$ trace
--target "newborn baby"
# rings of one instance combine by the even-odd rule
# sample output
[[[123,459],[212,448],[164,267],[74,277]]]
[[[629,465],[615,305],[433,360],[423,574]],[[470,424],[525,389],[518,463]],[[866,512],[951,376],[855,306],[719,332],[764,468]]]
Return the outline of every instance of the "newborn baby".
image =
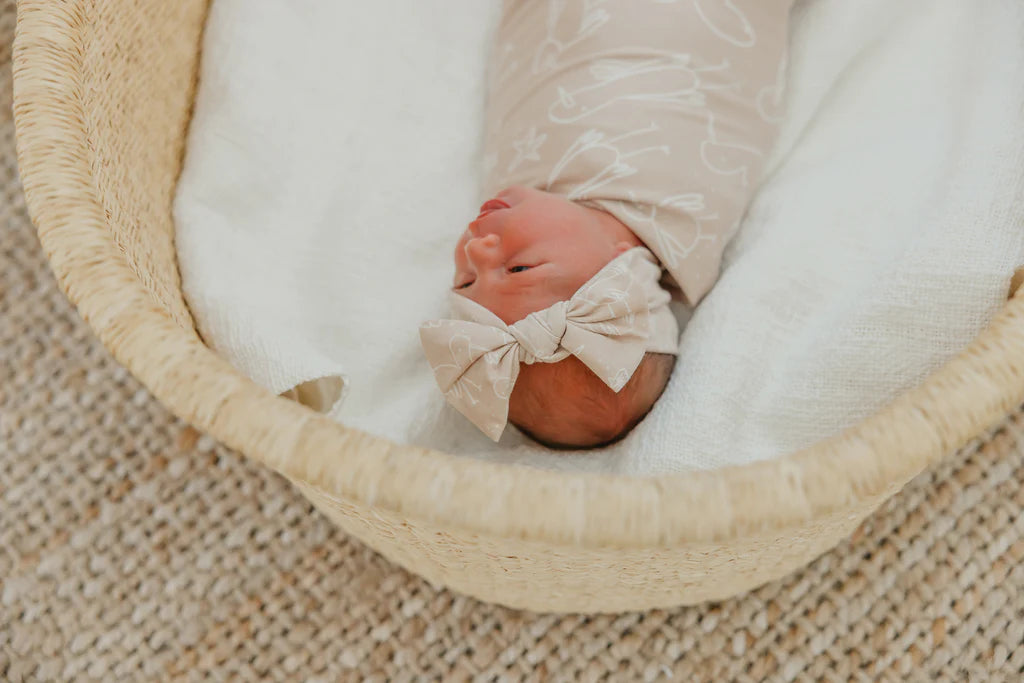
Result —
[[[421,339],[441,389],[452,404],[496,441],[509,421],[540,442],[553,447],[595,447],[620,439],[646,415],[668,382],[679,340],[666,286],[694,307],[717,279],[723,248],[737,227],[757,182],[779,118],[790,0],[750,0],[737,5],[729,0],[506,0],[495,42],[487,114],[485,203],[455,246],[454,319],[429,322],[421,330]]]

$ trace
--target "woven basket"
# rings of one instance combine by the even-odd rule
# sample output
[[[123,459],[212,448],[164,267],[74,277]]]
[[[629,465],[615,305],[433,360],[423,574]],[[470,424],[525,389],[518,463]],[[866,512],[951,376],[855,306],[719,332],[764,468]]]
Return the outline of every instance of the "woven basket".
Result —
[[[43,246],[62,287],[109,350],[175,414],[291,480],[326,516],[394,561],[432,581],[485,600],[542,611],[614,611],[675,605],[723,598],[781,576],[810,561],[848,535],[861,520],[920,471],[978,435],[1024,401],[1024,290],[1017,293],[985,332],[945,368],[868,420],[818,446],[768,462],[679,476],[635,478],[549,472],[489,463],[396,444],[344,427],[253,384],[201,342],[182,296],[175,258],[171,204],[194,93],[206,0],[21,0],[15,49],[15,112],[20,166],[28,203]]]

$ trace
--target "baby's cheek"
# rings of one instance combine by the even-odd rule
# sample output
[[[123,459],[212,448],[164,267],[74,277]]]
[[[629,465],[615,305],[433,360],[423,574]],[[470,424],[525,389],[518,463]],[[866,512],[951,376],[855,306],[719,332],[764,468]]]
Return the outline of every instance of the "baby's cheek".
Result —
[[[467,230],[458,240],[452,253],[453,261],[457,268],[465,268],[466,262],[465,248],[469,238],[469,234]]]

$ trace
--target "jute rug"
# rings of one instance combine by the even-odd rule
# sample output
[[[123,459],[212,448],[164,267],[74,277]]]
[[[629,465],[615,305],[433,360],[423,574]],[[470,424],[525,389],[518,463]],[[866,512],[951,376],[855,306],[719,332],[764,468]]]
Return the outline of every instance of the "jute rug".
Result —
[[[537,616],[478,603],[432,586],[387,562],[327,523],[282,479],[199,435],[173,418],[108,356],[55,287],[28,221],[16,176],[10,108],[10,43],[14,22],[13,0],[0,0],[0,554],[0,680],[417,680],[680,680],[684,681],[835,680],[1024,680],[1024,414],[1016,414],[985,439],[917,479],[835,550],[795,575],[733,600],[701,607],[593,618]]]

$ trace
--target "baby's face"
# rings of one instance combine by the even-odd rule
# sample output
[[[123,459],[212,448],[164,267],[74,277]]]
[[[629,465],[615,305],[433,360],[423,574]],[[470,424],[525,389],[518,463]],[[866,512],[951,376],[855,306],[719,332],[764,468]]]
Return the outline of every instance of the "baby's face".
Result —
[[[609,214],[574,203],[561,196],[530,188],[515,186],[502,191],[494,198],[484,203],[476,220],[472,221],[458,242],[454,254],[456,271],[454,283],[455,291],[492,311],[508,325],[559,301],[566,300],[613,258],[641,242],[629,229]]]

